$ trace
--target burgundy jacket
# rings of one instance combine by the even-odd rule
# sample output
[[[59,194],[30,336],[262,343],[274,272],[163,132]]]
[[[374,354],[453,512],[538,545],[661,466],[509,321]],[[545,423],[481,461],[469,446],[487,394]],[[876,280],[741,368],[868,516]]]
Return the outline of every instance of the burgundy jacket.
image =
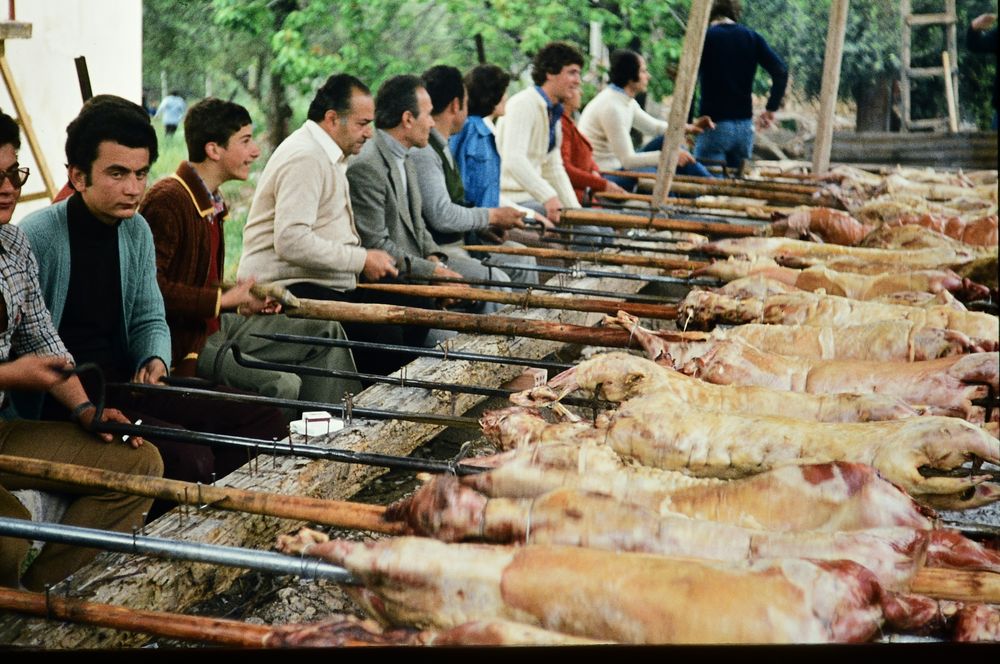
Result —
[[[187,161],[183,161],[174,174],[158,181],[147,191],[139,210],[152,229],[156,250],[157,279],[164,301],[167,321],[171,334],[173,358],[178,365],[190,354],[200,352],[208,336],[209,322],[219,315],[220,284],[212,282],[208,273],[210,265],[210,226],[206,219],[215,213],[211,198],[200,178]],[[225,249],[222,222],[229,212],[226,208],[218,220],[220,237],[216,260],[220,275],[224,272]]]
[[[606,190],[607,182],[599,173],[599,168],[594,160],[592,146],[588,139],[581,133],[571,118],[565,114],[561,117],[562,129],[562,139],[561,148],[563,163],[579,201],[584,202],[584,191],[588,186],[594,192]]]

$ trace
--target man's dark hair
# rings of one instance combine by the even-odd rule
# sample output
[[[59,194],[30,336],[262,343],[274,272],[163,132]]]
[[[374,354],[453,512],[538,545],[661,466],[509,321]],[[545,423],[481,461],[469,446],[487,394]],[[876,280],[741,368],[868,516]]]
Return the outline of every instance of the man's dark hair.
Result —
[[[482,64],[475,67],[466,74],[464,81],[469,96],[468,109],[469,115],[484,117],[489,116],[500,102],[509,84],[511,77],[507,71],[494,64]]]
[[[383,83],[378,92],[375,101],[375,127],[381,129],[390,129],[400,125],[404,112],[409,111],[417,118],[420,112],[417,100],[417,90],[423,86],[422,80],[414,75],[399,75],[389,79]]]
[[[610,60],[609,79],[611,83],[623,88],[630,83],[639,80],[640,62],[640,55],[634,51],[627,49],[617,49],[610,55]]]
[[[580,50],[573,44],[563,41],[555,41],[547,44],[538,51],[534,57],[532,69],[532,78],[535,84],[540,86],[545,83],[547,74],[558,75],[564,67],[576,64],[582,67],[584,63],[584,57]]]
[[[333,110],[340,116],[348,114],[350,110],[351,99],[355,91],[365,95],[371,94],[369,88],[357,78],[349,74],[341,74],[331,75],[317,91],[308,109],[307,118],[316,122],[321,121],[328,110]]]
[[[421,77],[432,102],[432,115],[437,115],[444,111],[455,98],[459,99],[459,109],[464,105],[465,87],[460,70],[455,67],[447,65],[436,65],[423,73]]]
[[[158,154],[157,137],[148,114],[141,106],[122,98],[104,94],[99,101],[90,100],[81,110],[77,117],[68,125],[65,148],[67,164],[83,170],[89,178],[92,166],[97,157],[99,144],[104,141],[111,141],[130,148],[146,148],[149,152],[150,164],[156,161]]]
[[[734,21],[739,21],[741,14],[741,0],[714,0],[709,19],[711,21],[721,18],[728,18]]]
[[[21,145],[20,134],[20,128],[16,121],[10,116],[0,110],[0,146],[7,145],[12,145],[15,149],[19,149]]]
[[[235,103],[216,98],[210,97],[202,100],[189,108],[184,119],[184,131],[189,160],[196,163],[205,161],[207,157],[205,147],[207,143],[212,142],[226,148],[230,138],[244,127],[253,123],[247,108]]]

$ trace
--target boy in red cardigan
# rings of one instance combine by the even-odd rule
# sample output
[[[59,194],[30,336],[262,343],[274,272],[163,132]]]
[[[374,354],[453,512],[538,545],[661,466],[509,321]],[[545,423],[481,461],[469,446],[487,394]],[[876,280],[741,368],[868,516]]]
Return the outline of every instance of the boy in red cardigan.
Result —
[[[600,175],[600,170],[593,157],[593,150],[589,141],[579,130],[573,119],[573,115],[578,111],[581,105],[582,92],[578,87],[564,102],[564,111],[561,118],[562,128],[562,140],[561,149],[564,166],[579,201],[586,201],[585,190],[589,188],[592,193],[599,192],[624,193],[624,189]]]

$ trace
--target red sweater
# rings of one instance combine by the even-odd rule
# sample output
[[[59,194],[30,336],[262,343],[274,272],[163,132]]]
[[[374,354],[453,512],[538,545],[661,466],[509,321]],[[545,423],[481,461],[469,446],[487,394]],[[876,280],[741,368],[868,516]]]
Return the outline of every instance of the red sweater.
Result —
[[[588,186],[593,192],[604,191],[607,186],[607,181],[599,173],[599,168],[594,160],[592,146],[589,141],[579,130],[569,115],[565,114],[561,117],[562,129],[561,153],[564,165],[579,201],[584,201],[584,191]]]

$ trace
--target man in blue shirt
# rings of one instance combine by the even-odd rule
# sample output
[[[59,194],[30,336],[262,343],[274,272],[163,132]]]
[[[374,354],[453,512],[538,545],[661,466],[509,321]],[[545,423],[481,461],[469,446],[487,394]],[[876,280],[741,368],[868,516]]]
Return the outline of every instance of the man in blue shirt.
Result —
[[[155,117],[161,119],[163,123],[166,136],[169,137],[175,133],[183,118],[186,111],[186,104],[179,91],[174,90],[162,100],[160,105],[157,110]]]

